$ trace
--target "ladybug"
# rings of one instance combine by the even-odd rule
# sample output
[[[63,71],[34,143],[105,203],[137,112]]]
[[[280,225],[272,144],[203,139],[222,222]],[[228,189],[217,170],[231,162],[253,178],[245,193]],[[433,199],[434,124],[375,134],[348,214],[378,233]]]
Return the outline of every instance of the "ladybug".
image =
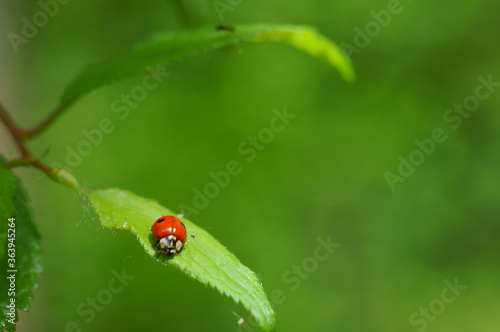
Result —
[[[157,242],[154,247],[158,249],[158,253],[156,257],[158,257],[162,254],[166,254],[167,256],[174,255],[178,255],[186,242],[186,227],[176,216],[162,216],[156,220],[151,229],[153,235]]]

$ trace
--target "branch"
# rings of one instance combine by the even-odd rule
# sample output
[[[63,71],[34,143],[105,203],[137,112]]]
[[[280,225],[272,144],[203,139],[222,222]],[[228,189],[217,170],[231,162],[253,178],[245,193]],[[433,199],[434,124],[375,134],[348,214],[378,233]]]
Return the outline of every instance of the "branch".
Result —
[[[49,176],[53,176],[55,170],[42,163],[31,154],[24,143],[23,138],[26,137],[26,131],[19,127],[13,120],[9,115],[1,102],[0,105],[0,119],[5,125],[12,137],[14,142],[21,154],[21,158],[4,164],[1,166],[5,168],[10,168],[18,166],[27,165],[32,165],[41,170]]]
[[[8,169],[20,166],[33,166],[44,172],[49,177],[53,180],[69,187],[83,194],[88,194],[89,190],[84,187],[81,187],[75,177],[63,169],[52,168],[44,164],[34,157],[27,148],[24,143],[24,139],[30,136],[37,134],[48,126],[60,113],[64,107],[60,107],[46,120],[40,125],[30,132],[26,131],[15,124],[1,103],[0,104],[0,120],[4,123],[12,137],[22,156],[23,157],[1,164],[0,167]]]

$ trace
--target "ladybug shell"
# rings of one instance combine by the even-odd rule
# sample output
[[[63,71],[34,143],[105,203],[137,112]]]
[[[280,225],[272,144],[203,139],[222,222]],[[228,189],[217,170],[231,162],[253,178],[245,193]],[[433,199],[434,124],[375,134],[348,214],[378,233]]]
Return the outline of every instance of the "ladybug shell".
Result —
[[[180,220],[174,216],[162,216],[156,220],[151,229],[152,233],[156,240],[161,240],[159,239],[165,238],[171,235],[175,236],[179,240],[183,243],[187,242],[186,241],[186,228]]]

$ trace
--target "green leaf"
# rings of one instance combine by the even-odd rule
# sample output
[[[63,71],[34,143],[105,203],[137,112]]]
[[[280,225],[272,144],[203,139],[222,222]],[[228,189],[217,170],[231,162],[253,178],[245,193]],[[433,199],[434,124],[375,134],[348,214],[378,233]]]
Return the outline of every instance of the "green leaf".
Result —
[[[179,256],[168,257],[164,256],[158,258],[158,262],[177,268],[191,277],[218,290],[249,310],[256,320],[265,331],[273,331],[275,324],[275,314],[268,300],[261,283],[256,274],[244,265],[220,243],[204,230],[185,218],[180,218],[185,225],[189,234],[195,234],[194,238],[188,235],[187,243]],[[174,215],[174,213],[153,200],[140,197],[130,192],[118,189],[109,189],[100,191],[95,191],[88,194],[90,198],[94,209],[99,216],[103,227],[125,229],[134,233],[145,250],[151,257],[155,257],[156,251],[153,247],[155,242],[150,230],[152,225],[156,219],[163,215]]]
[[[191,56],[247,41],[259,42],[264,41],[280,42],[291,45],[324,61],[338,70],[342,77],[347,81],[354,81],[355,75],[350,60],[340,47],[330,40],[316,32],[314,28],[306,26],[266,24],[254,24],[250,25],[235,26],[234,31],[218,31],[212,27],[186,31],[171,31],[158,34],[140,44],[128,54],[106,62],[88,67],[68,85],[62,97],[61,105],[69,105],[83,95],[106,84],[146,72],[148,67],[155,69],[157,65],[165,65]]]
[[[18,320],[17,308],[28,312],[30,305],[30,301],[33,297],[33,289],[37,289],[39,276],[42,270],[41,265],[41,242],[40,236],[31,218],[26,195],[13,172],[0,168],[0,266],[0,327],[9,331],[15,331],[15,325]],[[15,288],[11,294],[11,279],[6,278],[13,275],[15,279]],[[15,299],[15,308],[7,308],[12,303],[10,299]],[[15,222],[9,222],[9,218],[14,218]],[[15,250],[15,257],[12,257],[14,251]],[[14,258],[16,261],[8,260]],[[12,312],[15,317],[11,317]]]
[[[4,258],[6,251],[6,247],[3,245],[6,243],[7,235],[7,231],[8,225],[7,219],[12,217],[15,213],[15,199],[18,185],[17,180],[13,172],[0,168],[0,242],[3,246],[0,246],[0,260]]]

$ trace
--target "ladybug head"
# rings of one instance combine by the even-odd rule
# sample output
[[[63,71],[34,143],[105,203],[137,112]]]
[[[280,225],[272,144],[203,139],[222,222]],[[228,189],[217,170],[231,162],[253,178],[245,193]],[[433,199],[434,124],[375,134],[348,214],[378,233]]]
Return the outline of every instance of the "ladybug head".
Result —
[[[183,242],[173,235],[168,236],[160,239],[157,246],[159,250],[160,253],[163,253],[169,255],[173,255],[173,254],[177,255],[183,247]]]

